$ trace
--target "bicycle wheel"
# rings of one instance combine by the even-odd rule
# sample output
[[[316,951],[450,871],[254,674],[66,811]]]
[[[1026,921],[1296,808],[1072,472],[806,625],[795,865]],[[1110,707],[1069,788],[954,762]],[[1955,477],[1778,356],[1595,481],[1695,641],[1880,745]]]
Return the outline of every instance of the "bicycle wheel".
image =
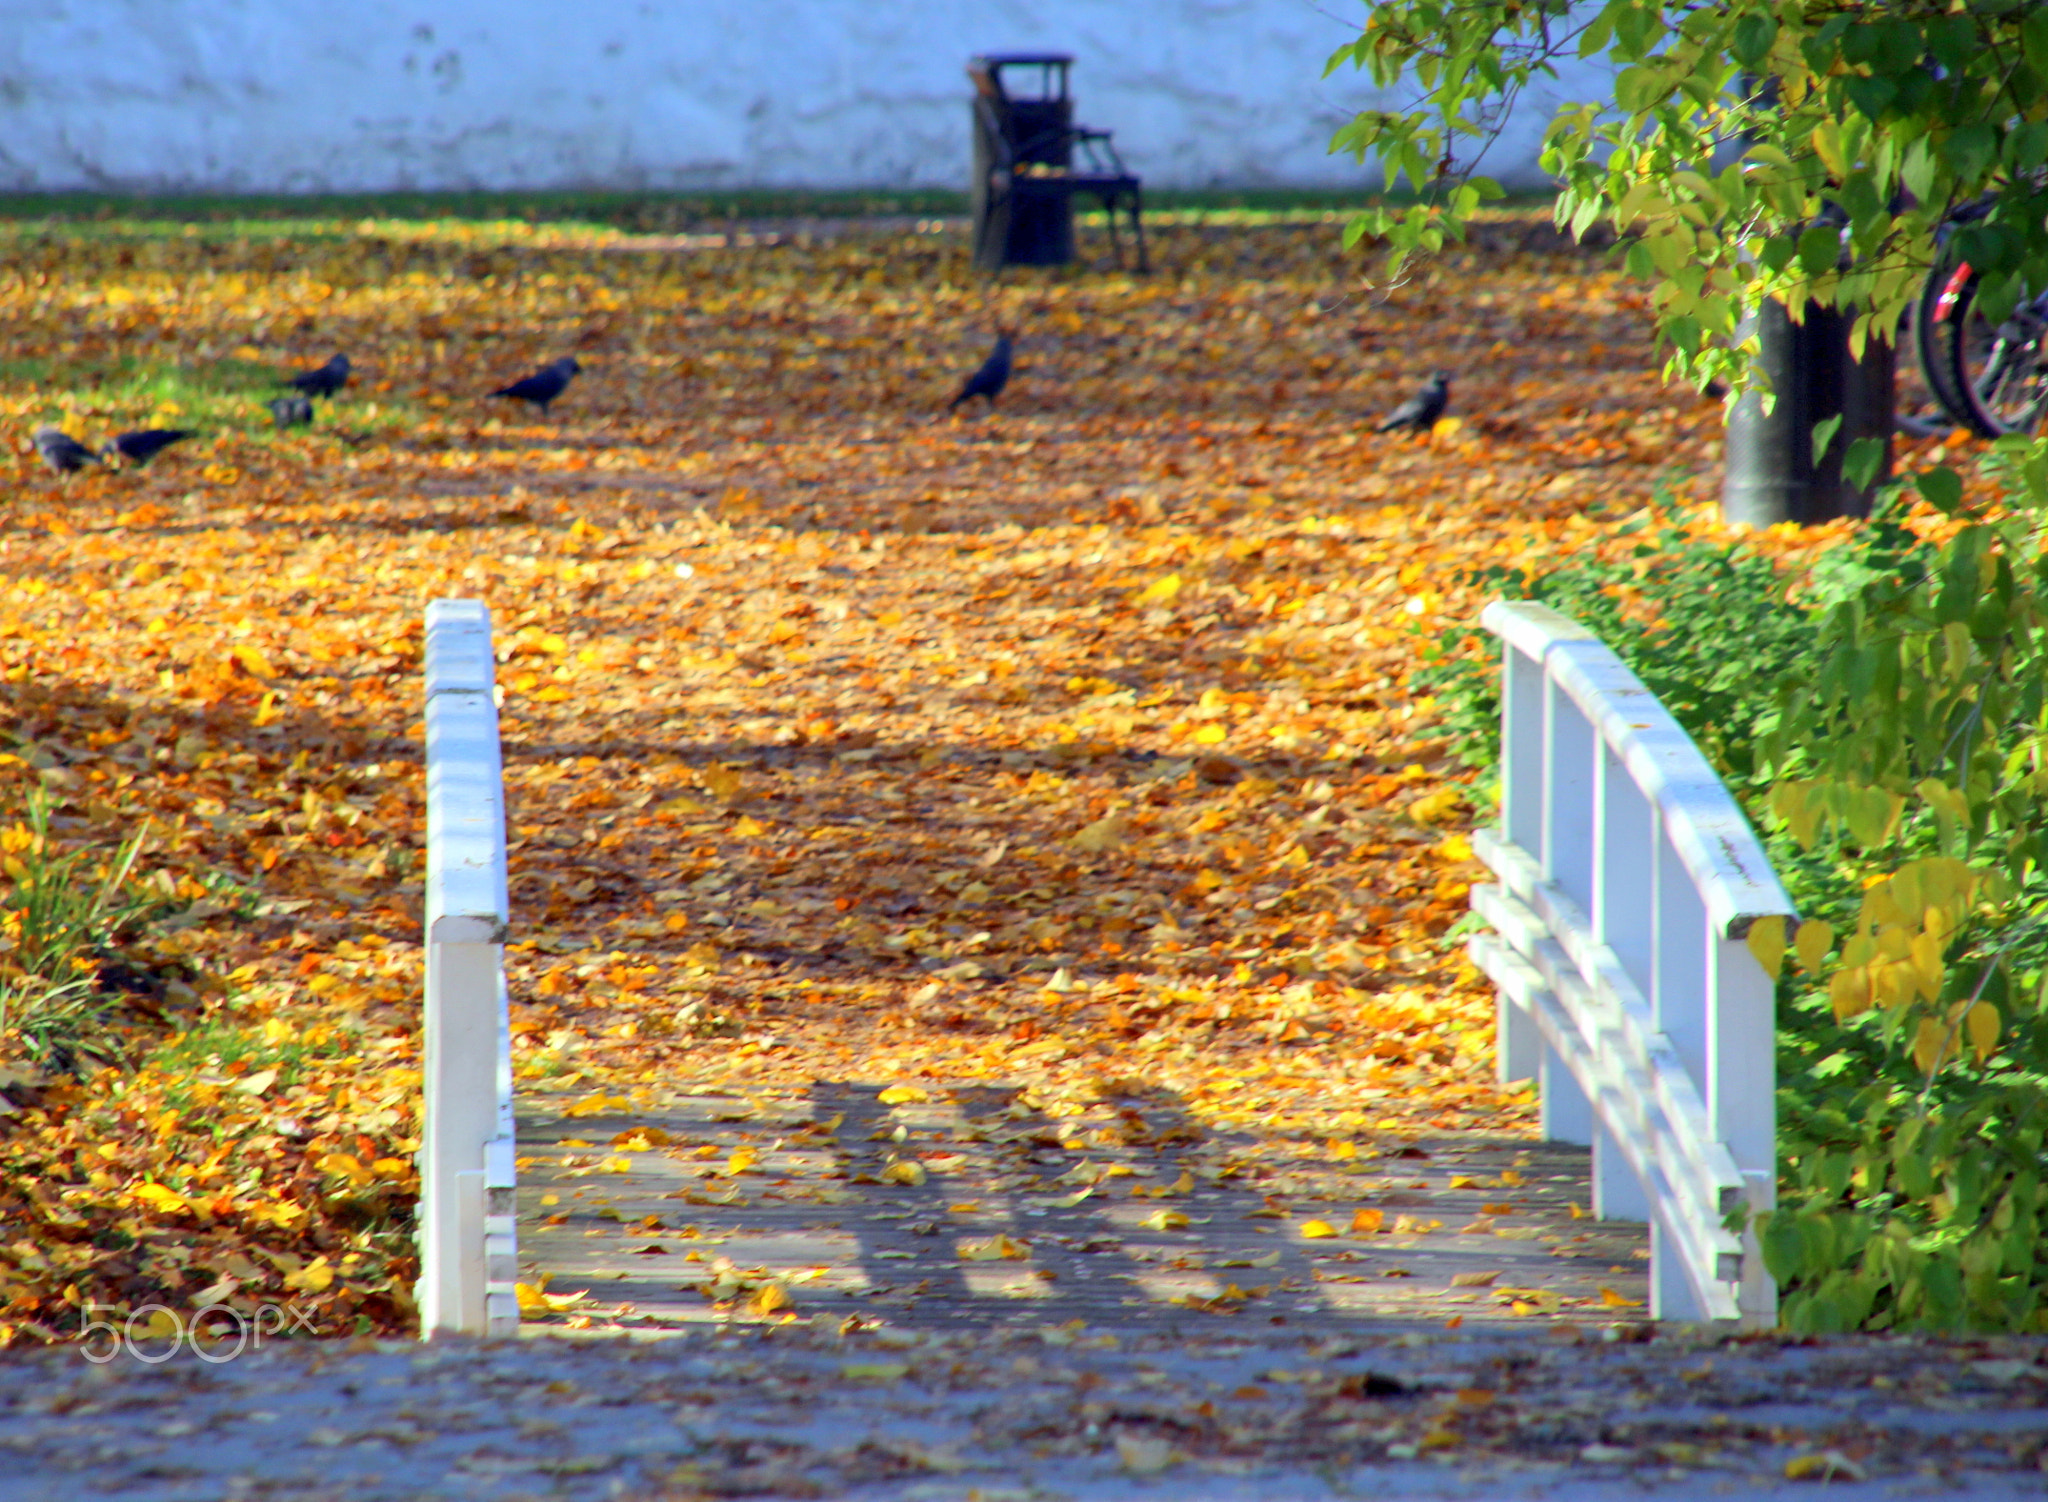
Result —
[[[2035,432],[2048,410],[2048,293],[2024,299],[2009,317],[1994,325],[1976,305],[1980,281],[1973,273],[1964,279],[1940,321],[1946,324],[1950,382],[1964,409],[1964,423],[1983,437]]]
[[[1951,254],[1939,256],[1927,276],[1910,315],[1917,366],[1942,413],[1957,426],[1973,426],[1970,410],[1954,384],[1955,359],[1949,336],[1952,325],[1945,316],[1971,272]]]

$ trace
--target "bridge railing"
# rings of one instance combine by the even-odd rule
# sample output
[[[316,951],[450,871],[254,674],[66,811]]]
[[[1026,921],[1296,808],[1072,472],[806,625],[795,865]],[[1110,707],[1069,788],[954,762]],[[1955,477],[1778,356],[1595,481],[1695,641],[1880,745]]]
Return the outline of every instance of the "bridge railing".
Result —
[[[423,1339],[439,1334],[503,1335],[517,1328],[515,1178],[510,1035],[502,956],[509,915],[502,769],[489,612],[479,600],[439,600],[427,609],[425,654],[427,843],[420,1229],[422,1273],[417,1290]]]
[[[1544,1137],[1592,1146],[1594,1215],[1650,1223],[1654,1318],[1775,1325],[1778,1293],[1744,1218],[1776,1204],[1774,984],[1744,942],[1752,925],[1769,916],[1793,920],[1793,909],[1745,816],[1686,733],[1610,649],[1572,619],[1532,602],[1494,602],[1481,619],[1503,641],[1502,825],[1473,841],[1499,882],[1473,888],[1472,906],[1496,931],[1473,939],[1470,953],[1498,988],[1500,1080],[1537,1079]]]

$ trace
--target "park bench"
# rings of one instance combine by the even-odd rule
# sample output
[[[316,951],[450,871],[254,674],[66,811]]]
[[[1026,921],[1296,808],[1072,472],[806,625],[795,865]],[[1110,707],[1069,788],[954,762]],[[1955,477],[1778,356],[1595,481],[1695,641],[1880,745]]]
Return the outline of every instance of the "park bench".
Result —
[[[976,90],[973,102],[974,175],[972,189],[975,265],[992,272],[1006,265],[1059,265],[1074,260],[1073,198],[1082,193],[1098,199],[1105,210],[1117,264],[1124,264],[1117,215],[1126,213],[1134,240],[1137,271],[1147,271],[1140,179],[1125,169],[1108,132],[1075,125],[1067,78],[1073,57],[1052,52],[976,55],[967,70]],[[1036,93],[1012,86],[1004,75],[1036,71]]]

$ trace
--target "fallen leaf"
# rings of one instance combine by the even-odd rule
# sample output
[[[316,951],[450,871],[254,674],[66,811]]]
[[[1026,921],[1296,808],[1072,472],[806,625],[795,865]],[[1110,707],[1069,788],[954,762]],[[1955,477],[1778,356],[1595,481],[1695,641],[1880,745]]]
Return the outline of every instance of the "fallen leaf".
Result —
[[[1157,1474],[1176,1464],[1182,1458],[1173,1443],[1163,1438],[1119,1433],[1114,1442],[1121,1467],[1132,1474],[1141,1475]]]
[[[1804,1453],[1786,1460],[1783,1474],[1790,1480],[1825,1481],[1839,1479],[1851,1481],[1867,1480],[1867,1472],[1862,1466],[1837,1450],[1831,1449],[1825,1451]]]

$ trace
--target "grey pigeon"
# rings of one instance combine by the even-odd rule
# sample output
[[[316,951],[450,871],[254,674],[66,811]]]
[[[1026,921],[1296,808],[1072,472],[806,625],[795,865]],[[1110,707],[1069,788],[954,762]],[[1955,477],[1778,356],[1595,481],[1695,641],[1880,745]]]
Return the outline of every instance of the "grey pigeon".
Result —
[[[560,397],[580,368],[579,362],[573,357],[562,357],[535,373],[489,393],[492,397],[509,397],[532,403],[545,415],[552,401]]]
[[[1378,426],[1376,431],[1382,433],[1403,427],[1427,432],[1444,413],[1448,406],[1451,378],[1447,372],[1439,371],[1433,373],[1423,390],[1398,406]]]
[[[1001,332],[992,351],[979,368],[965,380],[960,391],[949,404],[949,410],[957,409],[960,404],[975,396],[985,397],[991,409],[1011,375],[1013,342],[1010,333]]]
[[[45,463],[56,473],[74,472],[89,463],[101,463],[100,458],[90,449],[56,427],[46,425],[37,429],[33,436],[33,441]]]
[[[139,466],[145,464],[164,449],[178,442],[196,435],[194,430],[164,429],[126,431],[119,434],[103,448],[102,453],[110,457],[117,454],[128,462]]]
[[[329,397],[346,385],[351,371],[351,362],[345,354],[337,354],[321,367],[292,376],[284,383],[303,393],[310,398]]]
[[[305,396],[288,396],[275,398],[267,404],[277,429],[284,430],[295,426],[310,425],[313,415],[313,407],[311,399]]]

